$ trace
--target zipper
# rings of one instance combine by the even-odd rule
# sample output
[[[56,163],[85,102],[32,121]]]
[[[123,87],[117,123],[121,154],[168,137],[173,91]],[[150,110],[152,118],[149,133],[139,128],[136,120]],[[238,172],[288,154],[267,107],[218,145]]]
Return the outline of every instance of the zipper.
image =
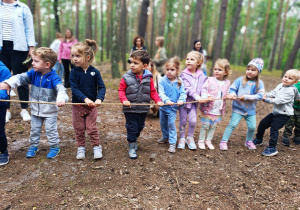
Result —
[[[40,98],[39,100],[40,97],[39,98],[40,95],[41,86],[43,75],[41,77],[40,84],[38,97],[38,101],[40,101]],[[39,117],[40,108],[40,104],[38,104],[38,115]]]

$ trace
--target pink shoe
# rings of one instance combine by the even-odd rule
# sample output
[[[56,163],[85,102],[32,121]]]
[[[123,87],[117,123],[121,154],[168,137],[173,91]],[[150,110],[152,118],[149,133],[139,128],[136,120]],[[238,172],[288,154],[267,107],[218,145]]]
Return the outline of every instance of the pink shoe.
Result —
[[[253,150],[257,149],[256,148],[255,143],[254,145],[253,141],[246,141],[245,144],[246,147],[247,145],[248,149]]]
[[[219,147],[220,145],[220,150],[228,151],[226,150],[228,150],[227,141],[221,141]]]

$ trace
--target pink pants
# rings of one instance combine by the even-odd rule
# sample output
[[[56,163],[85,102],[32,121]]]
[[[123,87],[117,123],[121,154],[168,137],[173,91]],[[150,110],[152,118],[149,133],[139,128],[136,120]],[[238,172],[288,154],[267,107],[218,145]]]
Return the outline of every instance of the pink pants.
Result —
[[[97,120],[97,108],[90,108],[87,106],[83,106],[73,105],[72,108],[72,117],[73,125],[75,132],[75,137],[77,144],[78,148],[80,146],[84,146],[86,145],[85,136],[85,131],[87,132],[90,137],[92,146],[99,146],[100,143],[96,120]]]
[[[192,138],[193,138],[196,126],[197,120],[197,106],[193,105],[192,105],[191,109],[189,109],[185,107],[180,108],[179,111],[180,117],[179,130],[180,134],[180,138],[185,138],[185,133],[187,121],[187,117],[189,118],[189,122],[188,133],[187,137]]]

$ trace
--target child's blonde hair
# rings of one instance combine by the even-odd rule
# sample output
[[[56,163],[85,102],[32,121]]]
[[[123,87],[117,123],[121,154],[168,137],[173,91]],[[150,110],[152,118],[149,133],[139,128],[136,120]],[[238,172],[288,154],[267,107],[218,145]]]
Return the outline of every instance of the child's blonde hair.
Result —
[[[186,57],[186,59],[188,55],[192,55],[195,56],[195,57],[197,61],[197,63],[199,63],[197,66],[197,70],[200,69],[202,64],[203,64],[204,60],[204,56],[200,53],[197,51],[192,51],[188,53]]]
[[[250,66],[254,67],[257,71],[258,73],[255,79],[256,87],[256,94],[258,92],[259,88],[259,74],[260,76],[259,71],[256,66],[253,65],[248,65],[247,67],[248,69],[248,66]],[[242,83],[243,87],[245,87],[245,84],[249,81],[247,77],[246,72],[243,78]]]
[[[160,53],[162,46],[163,48],[164,42],[164,37],[163,36],[159,36],[155,39],[159,42],[159,45],[160,49],[158,49],[156,54],[155,57],[156,59],[160,59]]]
[[[51,48],[45,47],[41,47],[36,49],[31,53],[35,56],[39,56],[45,63],[48,62],[50,63],[50,68],[52,68],[55,64],[57,61],[57,55]]]
[[[83,55],[84,59],[84,63],[85,65],[87,61],[90,64],[93,62],[95,55],[95,54],[97,51],[98,46],[95,40],[88,39],[87,38],[83,44],[83,42],[79,42],[75,44],[72,46],[72,50],[76,49],[79,54]],[[90,58],[91,59],[87,60],[87,56],[90,56]]]
[[[287,71],[286,71],[285,75],[293,77],[295,80],[296,83],[300,78],[300,74],[298,70],[296,69],[291,69]]]
[[[231,69],[229,61],[226,59],[219,59],[215,62],[215,66],[214,67],[217,65],[221,68],[225,70],[226,75],[224,75],[224,79],[227,79],[232,72],[231,73]]]
[[[181,87],[182,82],[181,81],[179,78],[180,61],[179,57],[176,56],[172,58],[167,61],[165,65],[165,71],[167,67],[168,66],[172,64],[173,64],[177,72],[176,73],[176,77],[178,80],[178,87]]]
[[[150,65],[151,70],[153,77],[153,81],[155,84],[157,74],[159,74],[157,70],[156,71],[156,67],[152,60],[151,59],[149,63]]]

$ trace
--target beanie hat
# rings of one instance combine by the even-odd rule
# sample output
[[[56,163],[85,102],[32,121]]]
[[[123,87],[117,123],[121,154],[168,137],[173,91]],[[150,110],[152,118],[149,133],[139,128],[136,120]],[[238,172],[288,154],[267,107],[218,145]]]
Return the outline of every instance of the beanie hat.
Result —
[[[248,63],[247,68],[249,65],[253,65],[254,66],[258,69],[259,73],[260,74],[263,68],[264,63],[262,59],[260,58],[256,58],[252,60]]]

